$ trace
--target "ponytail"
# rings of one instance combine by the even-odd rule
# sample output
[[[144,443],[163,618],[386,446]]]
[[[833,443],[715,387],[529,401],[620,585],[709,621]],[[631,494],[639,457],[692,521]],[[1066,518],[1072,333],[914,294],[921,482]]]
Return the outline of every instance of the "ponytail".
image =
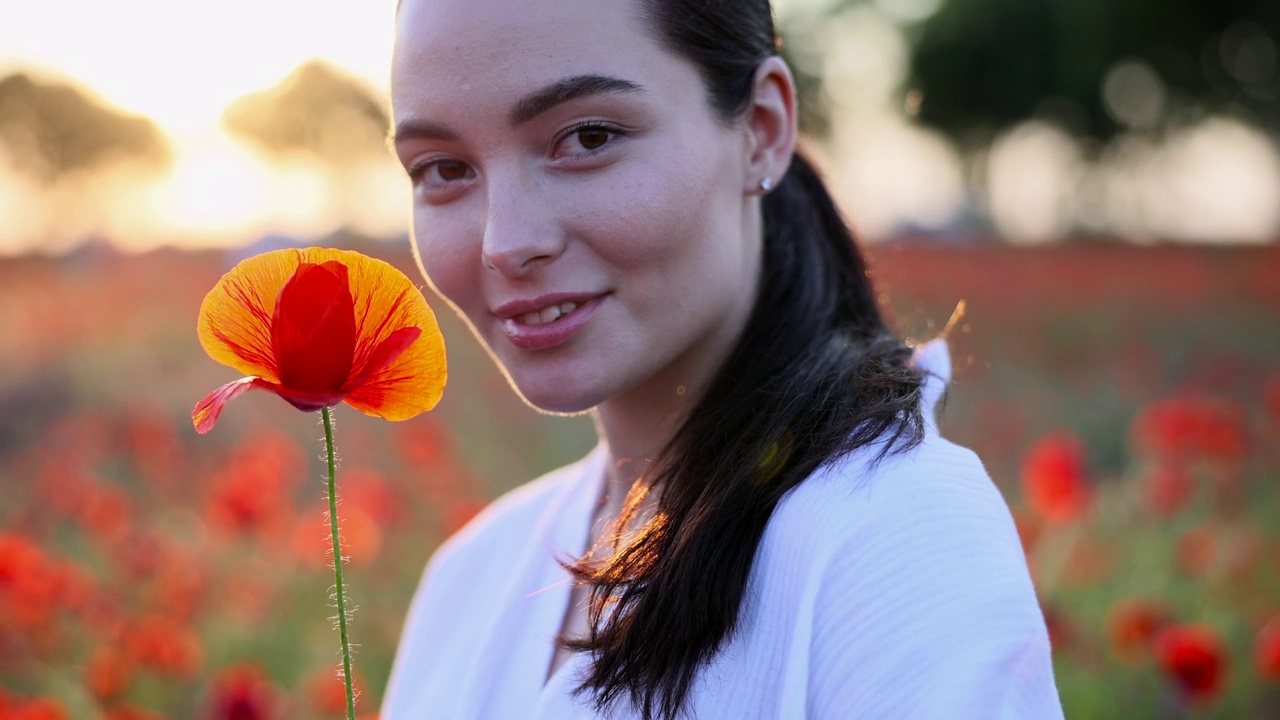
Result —
[[[630,494],[616,527],[626,528],[646,491],[661,488],[656,512],[622,540],[603,563],[585,558],[563,565],[578,581],[592,586],[588,635],[559,640],[564,647],[591,653],[593,661],[577,692],[591,692],[599,712],[625,696],[646,720],[674,720],[685,705],[697,671],[731,636],[737,624],[757,546],[778,500],[822,465],[888,436],[879,457],[915,446],[925,433],[920,406],[921,373],[908,365],[911,351],[887,326],[878,309],[862,256],[822,181],[809,162],[797,153],[779,186],[763,198],[764,242],[759,295],[741,339],[672,439]]]

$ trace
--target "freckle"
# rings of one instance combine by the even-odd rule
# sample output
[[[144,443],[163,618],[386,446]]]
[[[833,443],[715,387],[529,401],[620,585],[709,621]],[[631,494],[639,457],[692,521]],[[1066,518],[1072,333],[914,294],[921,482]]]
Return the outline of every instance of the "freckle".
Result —
[[[686,392],[686,387],[682,385],[678,385],[676,389],[676,394],[679,396],[683,396]]]

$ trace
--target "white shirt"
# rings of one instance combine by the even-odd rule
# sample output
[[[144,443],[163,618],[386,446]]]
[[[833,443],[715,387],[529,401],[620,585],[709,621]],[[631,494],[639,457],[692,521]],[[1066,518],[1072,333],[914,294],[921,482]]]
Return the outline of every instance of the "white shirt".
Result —
[[[1008,508],[975,454],[940,438],[931,415],[951,373],[946,345],[936,340],[917,349],[916,363],[931,374],[923,390],[928,429],[922,445],[872,466],[868,447],[824,467],[784,496],[772,514],[756,552],[738,628],[700,673],[689,698],[690,717],[700,720],[732,719],[981,718],[1052,720],[1063,716],[1053,676],[1046,627]],[[576,677],[590,658],[576,653],[543,685],[570,595],[570,579],[554,558],[573,560],[585,551],[594,501],[600,497],[608,448],[600,444],[581,461],[552,472],[501,497],[435,552],[409,609],[380,720],[463,720],[484,719],[583,720],[595,717],[588,696],[571,697]],[[611,716],[623,720],[640,717],[625,706]]]

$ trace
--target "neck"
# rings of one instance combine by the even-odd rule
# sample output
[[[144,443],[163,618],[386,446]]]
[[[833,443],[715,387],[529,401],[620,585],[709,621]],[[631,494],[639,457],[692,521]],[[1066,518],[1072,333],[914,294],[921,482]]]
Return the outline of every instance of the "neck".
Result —
[[[597,433],[609,450],[604,470],[605,480],[600,502],[602,506],[600,517],[610,521],[619,515],[627,495],[633,484],[648,472],[652,464],[670,441],[676,429],[690,407],[690,394],[686,386],[682,396],[674,387],[669,389],[667,402],[628,403],[622,398],[616,398],[596,408],[593,414]]]
[[[763,231],[758,198],[753,197],[743,206],[743,233],[758,240],[744,251],[755,280],[743,300],[734,307],[726,322],[714,330],[710,336],[643,383],[601,403],[593,411],[597,433],[608,449],[601,517],[609,521],[617,517],[634,482],[650,471],[653,463],[670,442],[678,428],[706,390],[714,375],[727,358],[745,330],[758,292],[759,260],[762,254]],[[657,501],[658,493],[654,491],[645,502],[648,506]]]

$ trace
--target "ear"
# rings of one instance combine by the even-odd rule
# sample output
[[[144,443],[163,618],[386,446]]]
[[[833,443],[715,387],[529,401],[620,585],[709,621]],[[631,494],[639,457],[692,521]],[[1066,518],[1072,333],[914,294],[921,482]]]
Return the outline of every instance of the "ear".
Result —
[[[789,168],[796,144],[798,125],[796,105],[795,79],[782,57],[772,56],[762,62],[756,70],[753,81],[752,99],[746,115],[748,150],[744,191],[749,194],[762,194],[768,190],[761,187],[764,180],[771,187],[776,187]]]

